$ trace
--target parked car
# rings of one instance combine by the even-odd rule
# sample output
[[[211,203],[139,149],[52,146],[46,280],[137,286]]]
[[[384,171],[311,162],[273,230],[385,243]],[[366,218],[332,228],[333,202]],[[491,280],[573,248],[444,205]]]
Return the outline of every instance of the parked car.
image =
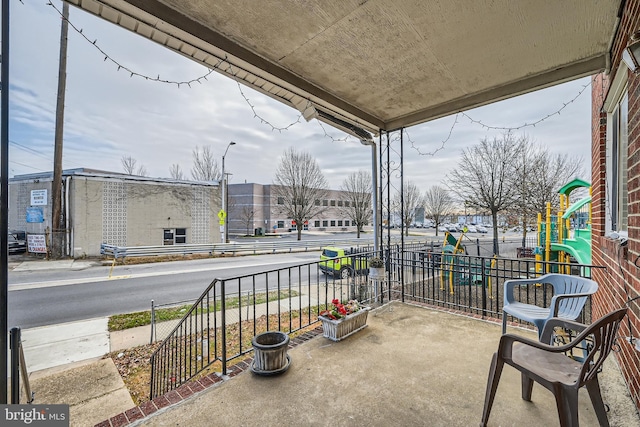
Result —
[[[347,278],[354,274],[365,273],[368,269],[368,261],[363,253],[351,249],[336,247],[324,247],[320,257],[321,261],[328,260],[318,264],[319,268],[323,273],[342,278]]]
[[[19,233],[9,232],[8,235],[8,254],[15,254],[24,253],[26,250],[26,243],[25,239],[18,239],[23,236]]]
[[[482,234],[488,233],[488,229],[482,225],[477,225],[476,227],[476,231],[479,233],[484,233]]]
[[[470,233],[477,233],[477,229],[476,226],[472,225],[467,225],[467,232]]]

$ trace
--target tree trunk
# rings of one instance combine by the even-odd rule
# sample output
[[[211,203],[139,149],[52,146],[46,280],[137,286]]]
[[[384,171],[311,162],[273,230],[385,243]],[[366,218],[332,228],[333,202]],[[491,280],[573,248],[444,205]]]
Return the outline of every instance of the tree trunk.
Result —
[[[493,247],[494,255],[499,255],[499,249],[498,238],[499,240],[498,231],[497,216],[497,212],[492,211],[493,233]]]
[[[361,228],[359,224],[357,226],[357,236],[358,240],[360,238]]]
[[[296,225],[297,231],[297,240],[299,241],[301,240],[302,226],[300,225]]]

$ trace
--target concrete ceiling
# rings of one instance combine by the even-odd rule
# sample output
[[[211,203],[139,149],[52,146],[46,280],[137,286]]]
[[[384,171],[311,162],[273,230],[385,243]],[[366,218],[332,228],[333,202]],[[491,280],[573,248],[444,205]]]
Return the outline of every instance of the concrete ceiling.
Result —
[[[66,0],[78,7],[152,40],[254,88],[303,112],[307,119],[315,117],[355,134],[398,129],[608,69],[611,43],[617,29],[621,0],[520,0],[178,0]]]

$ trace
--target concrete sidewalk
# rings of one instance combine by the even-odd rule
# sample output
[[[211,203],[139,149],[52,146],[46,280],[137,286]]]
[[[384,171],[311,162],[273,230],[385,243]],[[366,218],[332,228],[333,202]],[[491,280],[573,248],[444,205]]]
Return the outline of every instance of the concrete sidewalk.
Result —
[[[98,318],[82,321],[22,330],[22,342],[31,389],[34,394],[34,404],[57,404],[62,403],[70,405],[70,425],[80,427],[91,426],[118,413],[133,407],[134,403],[112,359],[103,357],[111,351],[110,336],[107,327],[108,318]],[[23,388],[21,402],[26,402],[27,398]]]

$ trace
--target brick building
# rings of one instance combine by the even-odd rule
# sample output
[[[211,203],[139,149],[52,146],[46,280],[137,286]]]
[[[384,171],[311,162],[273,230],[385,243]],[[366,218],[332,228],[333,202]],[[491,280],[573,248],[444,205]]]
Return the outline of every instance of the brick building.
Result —
[[[220,208],[220,188],[217,182],[197,182],[135,176],[88,169],[74,169],[63,171],[63,187],[62,204],[65,253],[72,257],[99,256],[101,243],[123,246],[163,245],[188,243],[216,243],[221,241],[217,215]],[[51,223],[51,194],[52,172],[16,176],[9,181],[9,229],[24,230],[29,234],[44,235],[52,230]]]
[[[602,73],[592,77],[592,183],[593,199],[592,248],[593,264],[607,267],[593,270],[594,279],[601,285],[593,299],[594,319],[625,305],[629,306],[629,322],[625,321],[619,333],[620,349],[616,354],[636,407],[640,408],[640,352],[624,341],[625,337],[632,337],[636,340],[636,349],[640,347],[640,76],[623,61],[623,52],[631,41],[631,36],[640,29],[640,0],[625,1],[620,22],[611,50],[611,68],[609,73]]]
[[[286,218],[278,208],[278,199],[272,193],[273,185],[264,185],[252,183],[228,184],[229,199],[228,218],[229,235],[236,235],[252,234],[260,228],[265,232],[287,232],[295,227],[290,218]],[[319,201],[323,211],[315,217],[309,219],[304,228],[305,230],[330,231],[356,231],[356,227],[348,214],[348,202],[344,192],[335,190],[328,190],[327,198]]]

